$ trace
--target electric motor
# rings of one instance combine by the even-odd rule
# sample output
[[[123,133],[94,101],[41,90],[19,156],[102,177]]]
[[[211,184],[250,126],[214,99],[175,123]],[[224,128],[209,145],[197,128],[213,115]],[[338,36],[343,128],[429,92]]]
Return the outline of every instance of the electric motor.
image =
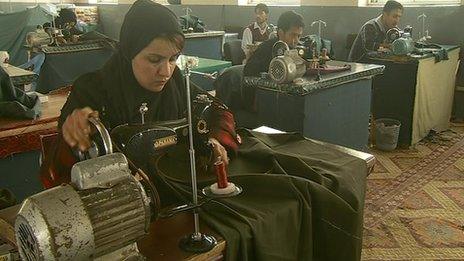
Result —
[[[135,242],[147,233],[150,221],[150,202],[141,183],[131,174],[126,157],[120,153],[115,153],[76,163],[71,170],[72,183],[63,185],[41,192],[26,199],[19,210],[15,224],[16,238],[20,255],[23,260],[90,260],[94,259],[107,260],[122,260],[137,252]]]

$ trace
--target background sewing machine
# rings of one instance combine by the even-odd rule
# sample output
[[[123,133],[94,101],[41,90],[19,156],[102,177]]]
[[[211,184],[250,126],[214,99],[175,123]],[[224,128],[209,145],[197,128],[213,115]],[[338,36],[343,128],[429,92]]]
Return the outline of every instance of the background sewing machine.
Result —
[[[60,30],[55,28],[50,28],[46,30],[39,28],[37,30],[28,34],[26,38],[27,43],[25,46],[32,55],[37,54],[45,54],[45,59],[41,67],[36,90],[41,93],[45,93],[69,85],[79,76],[85,73],[97,70],[102,67],[112,54],[115,42],[107,37],[94,31],[83,34],[76,38],[76,42],[69,42],[64,43],[60,42]]]
[[[416,41],[413,38],[413,29],[410,25],[401,30],[400,28],[395,28],[389,29],[386,33],[386,39],[385,43],[391,46],[388,48],[382,48],[376,51],[370,52],[367,55],[372,58],[383,58],[403,60],[420,58],[428,54],[431,54],[443,57],[440,59],[446,59],[446,50],[442,46],[428,42],[431,38],[426,30],[420,34],[425,35]]]
[[[42,52],[46,54],[56,54],[103,49],[107,46],[111,45],[114,41],[103,35],[94,31],[80,35],[74,35],[70,36],[66,39],[64,39],[63,30],[52,27],[43,29],[40,25],[36,30],[27,34],[25,47],[32,52]]]
[[[301,81],[301,77],[305,76],[316,75],[316,81],[321,80],[321,74],[333,73],[351,69],[350,66],[327,65],[327,61],[331,60],[328,55],[328,51],[325,47],[319,50],[316,40],[315,42],[312,37],[307,37],[301,42],[305,43],[291,50],[285,42],[281,41],[276,42],[273,47],[272,54],[273,58],[270,63],[269,68],[269,77],[278,83],[287,83],[295,81]]]

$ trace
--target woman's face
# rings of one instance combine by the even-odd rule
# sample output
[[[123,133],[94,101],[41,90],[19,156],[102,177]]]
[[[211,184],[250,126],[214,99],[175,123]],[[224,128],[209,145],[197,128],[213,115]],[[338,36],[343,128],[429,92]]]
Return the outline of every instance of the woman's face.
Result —
[[[175,46],[176,44],[164,38],[156,38],[132,59],[132,66],[134,75],[139,84],[146,89],[155,92],[160,92],[171,77],[176,66],[176,62],[181,50]]]

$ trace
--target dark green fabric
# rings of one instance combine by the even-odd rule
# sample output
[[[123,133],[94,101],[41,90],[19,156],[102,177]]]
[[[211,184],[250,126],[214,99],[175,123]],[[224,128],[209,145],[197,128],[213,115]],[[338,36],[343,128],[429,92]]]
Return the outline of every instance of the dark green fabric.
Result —
[[[437,44],[429,43],[428,45],[427,43],[415,42],[415,48],[419,48],[420,49],[416,49],[413,53],[417,54],[424,55],[430,54],[434,56],[435,60],[435,64],[443,60],[447,60],[449,59],[448,54],[448,49],[444,46]],[[432,51],[430,50],[426,51],[422,51],[420,48],[432,48],[436,49]]]
[[[42,66],[37,84],[37,92],[45,94],[57,89],[70,85],[82,75],[98,70],[104,66],[104,65],[110,58],[114,51],[107,49],[100,49],[98,50],[92,50],[80,52],[73,52],[57,54],[47,54],[44,62]]]
[[[11,191],[7,189],[4,189],[0,188],[0,209],[3,209],[14,205],[17,203],[15,197]]]
[[[0,117],[21,118],[36,119],[41,113],[41,104],[39,99],[37,95],[33,94],[27,94],[20,89],[15,87],[11,79],[4,69],[0,66],[0,92],[2,93],[0,101]]]
[[[37,25],[41,25],[46,22],[50,21],[51,17],[47,15],[43,9],[37,6],[37,7],[25,10],[26,11],[12,13],[0,14],[0,23],[1,27],[0,34],[0,50],[8,51],[10,56],[10,63],[14,65],[19,65],[27,61],[27,56],[26,49],[22,47],[25,45],[25,40],[27,33],[35,30]]]
[[[239,130],[243,143],[237,155],[231,162],[229,169],[230,180],[243,187],[244,191],[240,196],[209,201],[202,208],[201,219],[227,240],[227,260],[360,260],[362,233],[364,198],[367,170],[364,161],[308,140],[297,134],[268,135],[245,130]],[[155,175],[156,184],[159,188],[163,182],[185,201],[189,201],[191,197],[188,157],[186,147],[178,146],[175,150],[169,152],[158,160],[155,169],[159,175]],[[213,175],[198,172],[199,190],[215,180]],[[170,199],[161,197],[161,201],[168,200],[172,201],[172,192]]]

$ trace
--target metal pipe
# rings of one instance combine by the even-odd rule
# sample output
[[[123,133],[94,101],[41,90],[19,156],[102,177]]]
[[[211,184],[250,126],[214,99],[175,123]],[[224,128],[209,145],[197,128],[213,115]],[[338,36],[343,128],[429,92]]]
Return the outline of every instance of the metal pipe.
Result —
[[[216,80],[217,78],[217,73],[218,75],[217,71],[212,73],[207,73],[195,71],[190,71],[191,74],[196,74],[204,77],[209,79]]]
[[[189,145],[190,167],[191,173],[192,191],[193,205],[197,206],[198,202],[197,187],[197,183],[195,157],[194,142],[193,138],[192,117],[191,103],[190,86],[190,80],[191,70],[189,61],[187,59],[184,70],[186,82],[187,100],[187,113],[188,119],[189,141]],[[199,217],[197,209],[194,209],[194,230],[193,239],[197,241],[201,240],[201,234],[199,230]]]
[[[326,22],[325,22],[321,20],[315,20],[317,21],[313,21],[311,24],[311,28],[312,27],[316,24],[318,24],[318,35],[320,39],[322,36],[322,26],[323,24],[325,28],[327,26]]]
[[[425,36],[425,21],[427,17],[425,14],[426,13],[423,13],[417,17],[418,20],[422,20],[422,29],[420,38],[426,37]]]

